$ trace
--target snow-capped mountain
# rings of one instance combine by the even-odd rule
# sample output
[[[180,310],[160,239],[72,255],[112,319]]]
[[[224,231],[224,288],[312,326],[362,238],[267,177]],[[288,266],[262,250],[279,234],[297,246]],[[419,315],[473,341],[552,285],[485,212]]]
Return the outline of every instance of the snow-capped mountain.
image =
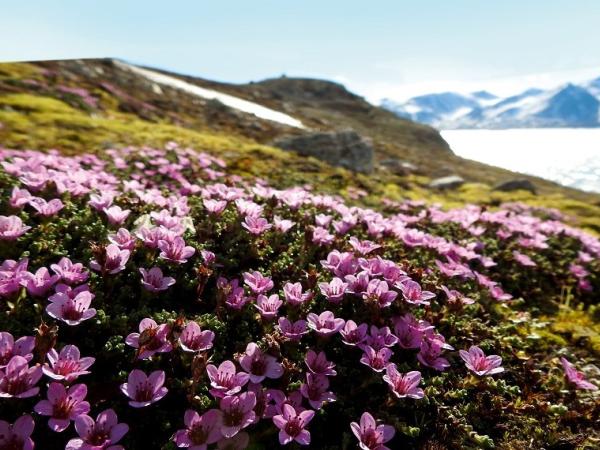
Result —
[[[502,98],[486,91],[473,92],[467,95],[451,92],[435,93],[414,97],[405,102],[396,102],[385,98],[380,105],[401,117],[432,125],[440,129],[458,129],[481,128],[487,129],[565,127],[583,127],[587,128],[600,127],[600,78],[588,82],[579,84],[567,84],[554,89],[546,90],[533,88],[513,96]]]

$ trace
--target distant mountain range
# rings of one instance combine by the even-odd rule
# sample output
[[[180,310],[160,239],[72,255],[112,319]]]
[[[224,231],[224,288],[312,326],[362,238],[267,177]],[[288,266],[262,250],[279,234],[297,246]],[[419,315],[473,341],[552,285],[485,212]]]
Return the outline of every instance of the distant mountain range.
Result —
[[[502,98],[486,91],[477,91],[466,95],[453,92],[435,93],[414,97],[405,102],[398,102],[388,99],[382,101],[381,106],[401,117],[431,125],[439,129],[466,129],[477,128],[494,129],[517,128],[545,128],[550,127],[561,128],[582,127],[589,128],[600,127],[600,77],[591,81],[579,84],[566,84],[554,89],[547,90],[531,88],[517,95]]]

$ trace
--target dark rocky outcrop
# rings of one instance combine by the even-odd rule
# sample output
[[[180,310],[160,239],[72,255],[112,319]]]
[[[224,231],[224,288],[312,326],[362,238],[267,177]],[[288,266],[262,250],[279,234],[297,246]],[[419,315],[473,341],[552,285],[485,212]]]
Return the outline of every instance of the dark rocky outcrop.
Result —
[[[332,165],[343,167],[357,172],[372,173],[374,164],[374,150],[371,140],[361,136],[353,130],[345,130],[337,132],[324,132],[310,133],[294,136],[285,136],[274,141],[274,145],[285,150],[293,151],[303,156],[311,156],[324,161]]]
[[[493,189],[499,191],[511,192],[512,191],[523,190],[531,192],[532,194],[536,194],[536,188],[534,184],[530,180],[526,179],[516,179],[503,182],[495,186]]]

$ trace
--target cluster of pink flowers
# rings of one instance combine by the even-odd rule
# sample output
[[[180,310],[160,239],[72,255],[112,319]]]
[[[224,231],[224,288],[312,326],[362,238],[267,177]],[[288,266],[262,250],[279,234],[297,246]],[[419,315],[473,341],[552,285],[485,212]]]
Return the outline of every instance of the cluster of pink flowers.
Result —
[[[33,412],[44,417],[52,431],[60,434],[72,425],[78,436],[67,441],[65,449],[122,449],[120,442],[130,429],[111,408],[91,417],[94,405],[83,380],[94,378],[101,352],[87,357],[91,344],[68,339],[114,320],[125,334],[102,345],[130,355],[125,371],[118,374],[122,408],[158,408],[186,388],[191,404],[181,408],[184,427],[172,434],[177,447],[201,449],[216,443],[246,448],[250,428],[262,421],[277,429],[279,444],[311,445],[311,429],[331,403],[349,394],[336,388],[347,364],[361,371],[363,377],[382,386],[389,404],[414,404],[436,390],[428,388],[431,377],[452,367],[462,375],[491,376],[504,372],[500,355],[490,355],[463,337],[449,335],[431,311],[440,307],[457,314],[514,298],[505,284],[481,236],[492,232],[506,247],[505,255],[524,271],[540,267],[535,251],[544,251],[555,236],[568,235],[581,244],[577,258],[570,261],[568,277],[580,291],[591,291],[592,266],[600,256],[599,240],[560,222],[523,214],[516,204],[492,212],[473,206],[446,211],[416,202],[385,202],[392,215],[346,204],[340,197],[316,194],[305,188],[279,190],[258,179],[253,185],[235,177],[226,178],[221,159],[169,143],[166,149],[127,149],[107,151],[110,161],[89,154],[66,158],[54,152],[0,150],[1,167],[14,180],[5,215],[0,215],[0,245],[13,250],[42,237],[52,218],[71,220],[75,205],[84,212],[89,241],[67,256],[62,249],[14,250],[0,265],[0,299],[12,308],[25,308],[23,299],[58,330],[50,337],[15,335],[0,331],[0,399],[35,398]],[[362,449],[385,450],[396,431],[366,411],[348,425]],[[12,423],[0,420],[0,448],[33,449],[34,417],[25,414]],[[563,357],[566,380],[577,389],[592,390],[598,388]],[[224,327],[239,325],[247,340],[237,349],[225,342],[238,337],[219,335],[215,322]],[[463,233],[456,243],[436,234],[434,225],[454,225]],[[236,268],[219,250],[219,240],[232,233],[231,251],[240,261]],[[413,252],[430,264],[422,269],[400,259]],[[124,285],[131,305],[113,305],[113,298]],[[271,267],[264,268],[265,255],[288,252]],[[199,385],[204,386],[204,403],[193,400]],[[295,237],[296,247],[286,250],[281,243]],[[173,379],[184,367],[189,380]],[[480,343],[490,353],[492,345]]]

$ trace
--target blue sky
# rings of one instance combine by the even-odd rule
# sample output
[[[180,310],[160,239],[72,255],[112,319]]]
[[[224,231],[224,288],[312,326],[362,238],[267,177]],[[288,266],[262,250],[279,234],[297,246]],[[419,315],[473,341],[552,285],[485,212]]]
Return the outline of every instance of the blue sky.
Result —
[[[281,75],[312,76],[339,80],[372,100],[383,96],[400,97],[423,91],[487,87],[497,91],[517,90],[528,84],[550,84],[571,79],[600,76],[600,1],[590,0],[464,0],[364,1],[260,0],[172,1],[134,0],[72,1],[0,0],[0,61],[109,56],[217,80],[240,82]]]

